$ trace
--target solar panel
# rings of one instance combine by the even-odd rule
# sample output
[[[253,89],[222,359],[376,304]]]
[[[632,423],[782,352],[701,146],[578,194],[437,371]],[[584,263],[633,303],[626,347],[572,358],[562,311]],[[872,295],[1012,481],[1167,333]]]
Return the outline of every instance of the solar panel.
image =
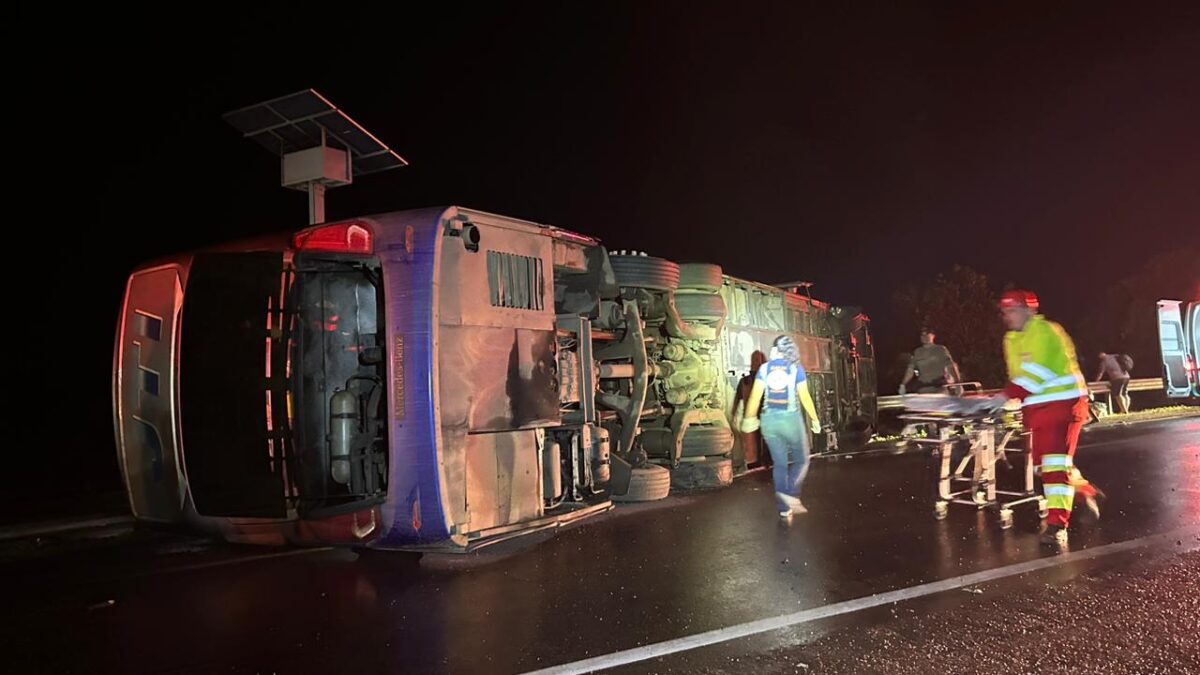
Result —
[[[223,118],[246,137],[279,156],[323,145],[322,132],[324,130],[324,144],[349,151],[353,174],[359,176],[408,165],[406,161],[313,89],[303,91],[226,113]]]

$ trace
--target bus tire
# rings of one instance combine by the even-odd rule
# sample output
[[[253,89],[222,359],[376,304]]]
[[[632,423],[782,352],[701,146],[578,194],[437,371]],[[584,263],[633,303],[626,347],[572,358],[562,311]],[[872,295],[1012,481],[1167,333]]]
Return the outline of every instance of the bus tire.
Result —
[[[667,260],[650,256],[610,254],[609,259],[619,287],[642,288],[664,291],[672,291],[679,287],[680,271],[679,265]]]
[[[733,473],[732,460],[725,457],[707,457],[704,461],[682,462],[671,472],[671,483],[673,488],[683,490],[711,489],[730,486],[733,480]]]
[[[612,495],[612,500],[616,502],[639,502],[661,500],[669,495],[671,484],[671,472],[665,468],[657,465],[647,465],[631,469],[631,476],[627,492],[622,495]]]
[[[681,319],[686,322],[695,321],[720,321],[726,317],[726,305],[722,296],[714,294],[675,294],[674,299],[677,310]]]
[[[688,263],[679,265],[680,271],[679,289],[694,290],[715,293],[719,291],[723,283],[723,269],[718,265],[706,263]]]
[[[719,456],[728,454],[732,449],[734,442],[733,430],[725,426],[704,426],[692,425],[687,428],[682,441],[681,456],[688,457]]]

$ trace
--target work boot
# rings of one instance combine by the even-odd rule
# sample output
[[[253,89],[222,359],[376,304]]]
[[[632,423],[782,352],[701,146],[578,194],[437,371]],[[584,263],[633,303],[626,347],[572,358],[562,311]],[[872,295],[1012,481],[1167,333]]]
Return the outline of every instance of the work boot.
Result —
[[[1040,536],[1040,543],[1043,545],[1063,547],[1067,545],[1068,541],[1068,533],[1065,527],[1058,525],[1047,525]]]
[[[797,498],[794,504],[791,505],[791,513],[798,515],[805,514],[808,512],[808,509],[803,505],[801,501]]]

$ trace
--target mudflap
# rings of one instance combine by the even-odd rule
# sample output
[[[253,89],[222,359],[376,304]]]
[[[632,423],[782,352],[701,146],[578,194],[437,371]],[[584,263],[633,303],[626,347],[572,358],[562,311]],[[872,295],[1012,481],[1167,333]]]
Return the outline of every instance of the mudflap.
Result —
[[[610,466],[611,470],[610,483],[611,494],[616,495],[625,495],[628,491],[632,475],[632,465],[628,462],[614,453],[610,455]]]

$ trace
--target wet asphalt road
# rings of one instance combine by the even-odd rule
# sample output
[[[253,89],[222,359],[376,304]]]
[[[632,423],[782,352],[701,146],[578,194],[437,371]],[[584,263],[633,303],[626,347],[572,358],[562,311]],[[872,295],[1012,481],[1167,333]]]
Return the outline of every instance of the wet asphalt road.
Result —
[[[649,660],[612,671],[624,675],[639,673],[713,675],[752,673],[759,675],[916,675],[928,673],[970,673],[978,675],[1004,675],[1015,673],[1161,674],[1180,675],[1200,673],[1200,594],[1196,593],[1200,572],[1200,551],[1181,554],[1173,551],[1143,551],[1064,573],[1037,574],[959,589],[931,599],[903,603],[806,628],[788,636],[777,633]]]
[[[350,551],[302,551],[233,547],[171,534],[143,532],[105,544],[92,542],[29,552],[0,561],[7,596],[0,645],[14,672],[268,672],[519,673],[942,579],[1055,555],[1037,544],[1037,514],[1018,510],[1015,528],[1001,531],[992,513],[959,508],[941,523],[932,517],[933,464],[927,455],[816,459],[804,491],[810,513],[787,524],[776,517],[767,473],[740,478],[731,489],[616,510],[523,550],[488,551],[466,559],[379,553],[361,557]],[[1109,494],[1100,523],[1079,523],[1072,533],[1072,551],[1200,525],[1200,418],[1190,418],[1087,432],[1076,463]],[[616,672],[742,672],[731,658],[774,668],[800,649],[816,649],[904,618],[894,612],[958,613],[971,593],[949,592],[908,603],[787,628],[620,668]],[[982,598],[1089,580],[1087,575],[1136,573],[1135,565],[1170,564],[1171,548],[1162,546],[1090,561],[1068,564],[988,587]],[[820,665],[835,673],[837,648]],[[1192,598],[1200,594],[1200,579],[1177,572],[1194,583]]]

